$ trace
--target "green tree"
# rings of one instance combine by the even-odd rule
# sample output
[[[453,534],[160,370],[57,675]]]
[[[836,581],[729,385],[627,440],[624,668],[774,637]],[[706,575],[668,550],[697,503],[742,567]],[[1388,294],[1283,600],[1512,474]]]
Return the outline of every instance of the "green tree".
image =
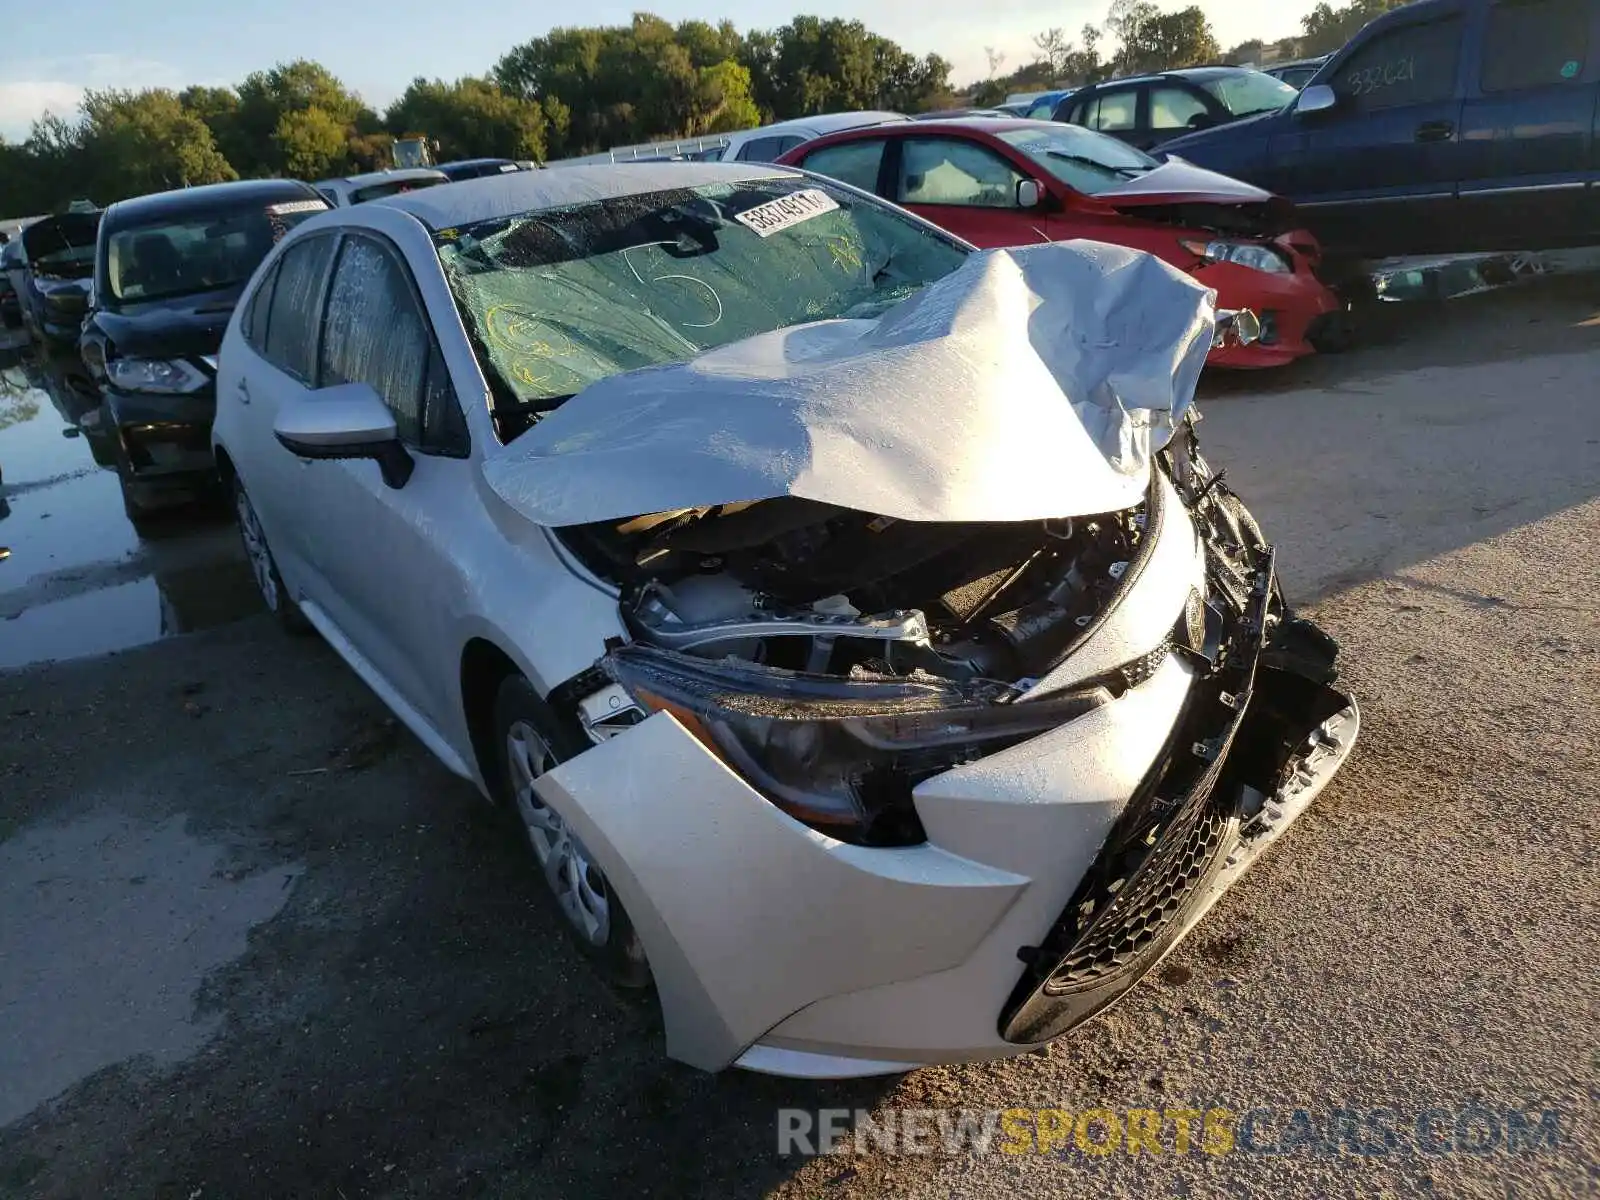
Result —
[[[731,132],[752,127],[760,123],[760,113],[751,93],[751,77],[748,69],[732,59],[726,59],[714,65],[700,68],[695,101],[695,111],[691,126],[686,132],[694,136]]]
[[[416,78],[388,110],[385,120],[393,135],[423,134],[439,142],[441,155],[446,159],[495,156],[517,159],[544,159],[546,147],[546,114],[539,102],[509,94],[490,80],[468,77],[449,83]]]
[[[218,149],[232,164],[249,163],[257,157],[249,145],[239,120],[240,98],[234,88],[195,85],[185,89],[179,93],[179,101],[186,110],[203,121],[211,132]]]
[[[1299,52],[1308,57],[1330,53],[1342,48],[1351,37],[1372,20],[1395,8],[1402,6],[1410,0],[1355,0],[1337,9],[1324,0],[1302,19],[1303,40]]]
[[[326,148],[330,141],[327,130],[330,123],[337,125],[345,142],[362,132],[357,123],[366,125],[371,133],[382,127],[357,96],[321,64],[303,59],[252,73],[238,87],[239,106],[237,116],[242,146],[241,159],[233,164],[246,174],[265,175],[284,173],[299,174],[287,162],[279,135],[287,115],[316,109],[322,116],[288,123],[290,141]],[[346,151],[327,160],[333,169],[343,169],[352,158]],[[321,151],[302,161],[325,161]]]
[[[1223,56],[1224,61],[1234,64],[1242,64],[1249,63],[1258,64],[1262,61],[1265,49],[1265,45],[1261,39],[1253,38],[1232,47],[1225,52]]]
[[[686,20],[677,26],[675,34],[677,42],[689,53],[692,65],[700,70],[731,60],[738,60],[744,48],[744,39],[731,20],[723,20],[715,26],[701,20]]]
[[[349,127],[334,115],[318,107],[313,106],[283,113],[272,135],[275,157],[288,175],[309,180],[325,178],[343,171],[347,158]]]
[[[1136,74],[1180,68],[1218,61],[1221,51],[1203,10],[1196,6],[1165,14],[1145,0],[1115,0],[1106,26],[1122,43],[1114,64],[1119,74]]]
[[[236,179],[239,175],[219,151],[205,122],[184,108],[176,94],[163,88],[137,92],[113,90],[87,92],[82,103],[81,144],[96,200],[101,203],[162,190]]]

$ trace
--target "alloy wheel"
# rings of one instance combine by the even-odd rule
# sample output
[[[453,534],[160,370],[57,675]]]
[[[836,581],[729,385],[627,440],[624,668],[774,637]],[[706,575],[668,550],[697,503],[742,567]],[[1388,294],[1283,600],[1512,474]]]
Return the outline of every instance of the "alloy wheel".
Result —
[[[606,945],[610,935],[610,906],[606,881],[581,841],[573,834],[559,815],[539,799],[533,782],[558,762],[543,736],[527,722],[517,721],[508,729],[506,748],[514,800],[542,872],[564,915],[586,942],[598,947]]]
[[[236,512],[245,550],[264,602],[270,612],[279,612],[280,597],[273,564],[264,533],[247,495],[241,487],[236,492]]]

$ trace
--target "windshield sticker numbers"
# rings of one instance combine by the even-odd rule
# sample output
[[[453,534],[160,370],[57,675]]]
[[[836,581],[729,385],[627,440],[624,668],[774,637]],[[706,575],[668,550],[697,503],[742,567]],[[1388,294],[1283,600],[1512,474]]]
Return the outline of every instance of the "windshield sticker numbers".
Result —
[[[736,214],[734,219],[754,231],[760,238],[766,238],[819,216],[838,210],[839,205],[820,189],[807,188]]]
[[[306,199],[308,200],[292,201],[279,203],[268,206],[266,210],[269,215],[285,215],[297,213],[318,212],[325,211],[329,207],[326,202],[320,199]]]
[[[1407,56],[1360,70],[1354,71],[1346,78],[1352,96],[1368,95],[1388,87],[1401,83],[1416,82],[1415,56]]]

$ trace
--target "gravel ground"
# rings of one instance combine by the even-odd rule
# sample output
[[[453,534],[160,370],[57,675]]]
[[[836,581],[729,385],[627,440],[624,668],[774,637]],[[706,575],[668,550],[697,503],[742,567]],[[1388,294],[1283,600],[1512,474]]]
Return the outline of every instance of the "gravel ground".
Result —
[[[1280,542],[1291,588],[1345,645],[1347,677],[1364,704],[1363,740],[1345,772],[1259,868],[1230,894],[1152,980],[1047,1054],[841,1086],[697,1073],[665,1061],[652,1009],[599,988],[546,912],[513,830],[432,761],[319,641],[286,638],[262,617],[108,657],[0,675],[0,1196],[714,1196],[1580,1196],[1600,1192],[1596,747],[1600,732],[1600,429],[1592,415],[1600,364],[1600,296],[1593,282],[1567,282],[1457,310],[1449,329],[1394,326],[1396,342],[1273,377],[1209,385],[1207,447]],[[1229,1109],[1231,1153],[1111,1153],[779,1156],[778,1108],[865,1110],[876,1121],[918,1109]],[[1386,1110],[1395,1128],[1508,1109],[1557,1113],[1559,1144],[1428,1154],[1363,1138],[1341,1148],[1293,1140],[1297,1107],[1325,1134],[1336,1110]]]

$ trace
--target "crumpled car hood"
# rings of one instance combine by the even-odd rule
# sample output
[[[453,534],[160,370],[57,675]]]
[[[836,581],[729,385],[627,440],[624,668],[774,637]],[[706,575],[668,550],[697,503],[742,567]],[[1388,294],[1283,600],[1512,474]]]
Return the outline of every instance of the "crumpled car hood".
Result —
[[[1121,207],[1187,202],[1205,202],[1221,204],[1265,204],[1275,200],[1274,194],[1255,186],[1180,160],[1171,160],[1143,174],[1097,194],[1096,199]]]
[[[620,519],[645,513],[793,496],[904,520],[996,522],[1088,515],[1130,508],[1146,494],[1151,456],[1167,442],[1190,403],[1213,337],[1215,295],[1190,277],[1142,251],[1080,241],[976,253],[960,269],[871,320],[833,320],[792,327],[731,344],[689,361],[612,376],[585,389],[483,465],[488,486],[524,517],[554,527]]]

